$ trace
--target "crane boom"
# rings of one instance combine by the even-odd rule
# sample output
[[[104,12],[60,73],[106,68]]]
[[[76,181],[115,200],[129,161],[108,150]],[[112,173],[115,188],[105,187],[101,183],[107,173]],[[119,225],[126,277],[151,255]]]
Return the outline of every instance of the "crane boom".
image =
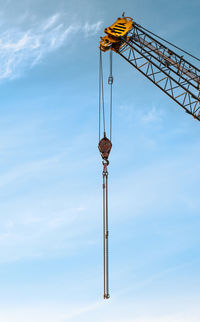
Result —
[[[157,39],[149,32],[141,26],[131,20],[133,19],[128,17],[119,18],[112,26],[105,29],[106,36],[101,38],[100,44],[100,48],[102,51],[113,50],[121,56],[176,102],[189,114],[190,114],[200,122],[200,70],[181,56],[173,51]]]

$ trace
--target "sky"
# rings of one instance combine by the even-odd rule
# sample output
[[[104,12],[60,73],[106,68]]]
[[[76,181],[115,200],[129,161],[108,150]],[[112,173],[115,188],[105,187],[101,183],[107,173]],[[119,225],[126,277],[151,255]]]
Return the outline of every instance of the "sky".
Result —
[[[195,55],[200,56],[199,22],[200,2],[196,0],[167,0],[126,0],[122,2],[89,0],[58,1],[46,0],[24,1],[5,0],[1,3],[0,18],[0,322],[103,322],[196,322],[200,320],[200,275],[199,271],[200,259],[199,215],[200,149],[199,135],[200,124],[120,57],[113,55],[113,148],[110,156],[109,175],[110,292],[110,300],[103,300],[102,228],[102,165],[98,148],[98,92],[99,40],[104,34],[104,28],[112,24],[124,12],[138,23]],[[105,78],[109,72],[108,60],[109,56],[106,52],[103,56]],[[106,109],[109,102],[106,94]]]

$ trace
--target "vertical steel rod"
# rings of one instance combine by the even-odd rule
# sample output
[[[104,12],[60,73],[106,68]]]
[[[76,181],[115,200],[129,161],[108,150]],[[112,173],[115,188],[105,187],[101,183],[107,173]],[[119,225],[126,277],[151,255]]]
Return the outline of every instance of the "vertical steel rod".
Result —
[[[108,227],[108,171],[106,174],[106,283],[107,281],[106,286],[107,286],[106,290],[107,296],[106,298],[109,298],[109,259],[108,254],[109,256],[108,251],[108,238],[109,234]]]
[[[103,175],[103,255],[104,283],[104,299],[108,299],[110,297],[109,292],[109,271],[108,242],[108,234],[109,236],[108,227],[108,179],[107,164],[104,164]]]
[[[105,179],[104,170],[103,173],[103,262],[104,278],[104,297],[105,299],[106,291],[106,268],[105,270],[106,264],[106,258],[105,253],[106,255],[105,246]]]

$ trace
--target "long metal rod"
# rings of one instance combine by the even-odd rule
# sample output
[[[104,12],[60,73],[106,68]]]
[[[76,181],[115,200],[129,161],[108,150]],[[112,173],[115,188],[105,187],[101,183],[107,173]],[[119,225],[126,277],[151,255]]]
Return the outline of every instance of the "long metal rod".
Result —
[[[108,299],[110,297],[109,292],[109,262],[108,243],[108,234],[109,236],[108,227],[108,179],[107,164],[103,163],[104,168],[103,169],[103,260],[104,280],[104,296],[103,294],[104,299]]]
[[[105,176],[103,172],[103,263],[104,279],[104,297],[105,299],[106,289],[106,277],[105,279],[106,273],[105,267],[106,265],[106,260],[105,253],[106,255],[105,246]]]
[[[108,171],[106,174],[106,290],[107,298],[109,298],[109,259],[108,254],[109,256],[108,249],[108,237],[109,233],[108,228]]]

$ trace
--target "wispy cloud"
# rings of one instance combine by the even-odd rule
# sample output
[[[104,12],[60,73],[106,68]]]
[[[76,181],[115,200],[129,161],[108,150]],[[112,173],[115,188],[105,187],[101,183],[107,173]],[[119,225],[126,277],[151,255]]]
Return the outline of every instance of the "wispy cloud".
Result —
[[[58,13],[43,21],[36,25],[33,25],[26,30],[18,28],[20,26],[13,27],[0,33],[0,59],[1,63],[0,70],[0,79],[11,79],[20,75],[26,68],[30,68],[36,64],[49,53],[54,51],[61,47],[69,40],[71,36],[78,32],[83,34],[86,37],[95,35],[100,29],[102,22],[100,21],[91,24],[87,21],[82,25],[72,24],[66,24],[60,14]]]
[[[145,123],[157,123],[161,121],[162,119],[161,111],[160,110],[158,111],[154,105],[152,108],[153,109],[150,109],[147,113],[142,116],[142,121]]]
[[[150,310],[149,305],[145,300],[143,303],[143,310],[139,304],[140,313],[138,315],[138,309],[135,307],[134,302],[128,302],[125,304],[123,300],[118,302],[110,300],[106,303],[101,300],[90,304],[78,303],[76,306],[67,304],[63,305],[52,305],[48,308],[47,305],[39,305],[14,308],[11,310],[5,308],[1,308],[0,317],[2,321],[11,322],[23,322],[27,320],[31,322],[35,321],[42,322],[40,321],[61,322],[93,321],[94,320],[98,322],[102,321],[109,322],[182,322],[199,322],[199,310],[192,305],[186,308],[184,306],[182,310],[175,308],[171,308],[172,312],[168,312],[167,308],[163,308],[162,314],[159,307],[158,313],[153,312],[147,313]],[[197,299],[194,303],[197,304]]]
[[[53,305],[53,309],[50,309],[49,313],[49,308],[45,307],[41,307],[40,305],[36,307],[30,307],[16,308],[11,312],[5,309],[0,311],[0,317],[1,321],[12,322],[10,321],[20,322],[24,321],[28,318],[30,322],[36,321],[41,322],[47,320],[51,322],[56,322],[54,321],[61,322],[74,321],[90,313],[94,313],[95,309],[102,308],[103,304],[102,301],[96,301],[96,302],[84,304],[85,303],[77,303],[77,305],[70,304],[63,306],[61,305],[57,306]]]
[[[134,319],[134,321],[135,322],[188,322],[193,321],[191,322],[196,322],[199,320],[195,319],[192,319],[192,321],[189,317],[185,317],[183,314],[179,313],[176,313],[178,314],[170,314],[147,317],[138,318]],[[121,319],[109,320],[109,322],[132,322],[133,320],[128,318],[129,319]]]
[[[92,36],[96,34],[101,28],[102,24],[102,21],[100,21],[98,22],[93,24],[89,24],[87,21],[83,27],[83,31],[86,37]]]

